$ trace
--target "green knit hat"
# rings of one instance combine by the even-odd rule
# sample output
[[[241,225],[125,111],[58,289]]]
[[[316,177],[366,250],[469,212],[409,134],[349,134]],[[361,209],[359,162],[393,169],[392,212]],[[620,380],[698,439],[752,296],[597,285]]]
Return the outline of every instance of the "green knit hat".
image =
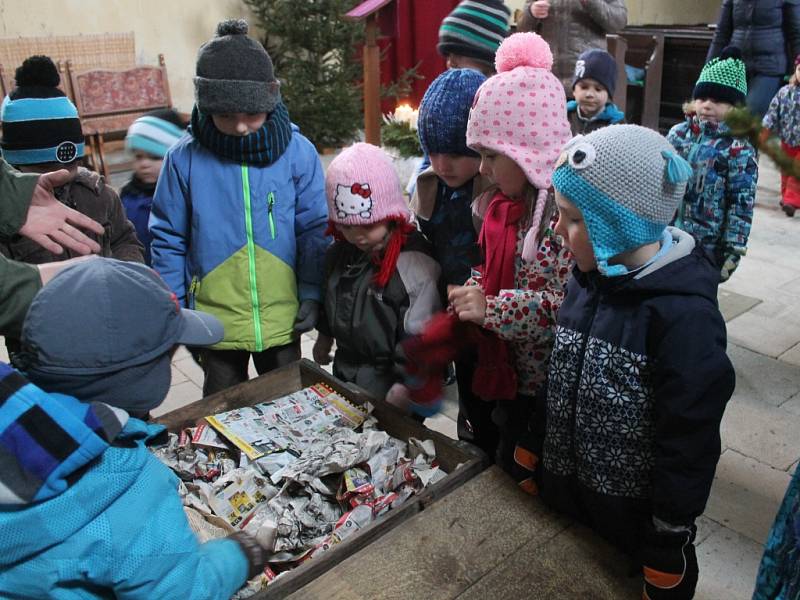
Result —
[[[745,65],[739,48],[729,46],[725,48],[719,56],[710,60],[703,68],[695,86],[692,99],[707,98],[735,105],[744,104],[748,90]]]

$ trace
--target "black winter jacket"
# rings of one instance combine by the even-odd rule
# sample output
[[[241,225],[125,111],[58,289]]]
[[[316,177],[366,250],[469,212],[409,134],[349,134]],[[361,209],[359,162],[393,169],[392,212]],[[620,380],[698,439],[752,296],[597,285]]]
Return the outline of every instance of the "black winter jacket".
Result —
[[[720,421],[735,384],[735,373],[726,353],[726,327],[717,306],[718,271],[704,250],[686,233],[670,227],[675,243],[667,254],[637,274],[612,278],[575,270],[559,313],[556,339],[550,362],[546,409],[540,399],[539,411],[546,410],[546,432],[533,447],[541,451],[540,488],[545,502],[581,520],[632,555],[638,552],[644,524],[653,516],[672,524],[689,524],[704,511],[721,450]]]
[[[794,57],[800,53],[800,0],[724,0],[722,6],[716,32],[707,56],[707,61],[719,55],[727,45],[738,46],[742,51],[747,70],[748,78],[758,75],[783,76],[793,69]]]
[[[323,312],[317,327],[320,332],[336,340],[333,374],[344,381],[356,384],[382,400],[391,386],[402,379],[403,354],[400,344],[407,336],[420,333],[423,325],[441,306],[437,285],[440,274],[439,266],[431,256],[431,249],[420,233],[415,231],[409,237],[399,256],[395,272],[384,289],[377,289],[372,281],[376,268],[369,255],[345,241],[337,241],[327,250],[326,259]]]

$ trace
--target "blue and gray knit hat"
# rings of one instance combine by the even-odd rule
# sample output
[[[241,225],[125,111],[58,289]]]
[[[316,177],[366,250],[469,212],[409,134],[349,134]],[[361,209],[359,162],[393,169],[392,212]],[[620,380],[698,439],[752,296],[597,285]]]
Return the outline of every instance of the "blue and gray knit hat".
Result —
[[[421,145],[427,154],[450,154],[463,156],[478,157],[477,153],[466,145],[466,133],[470,110],[477,90],[487,78],[481,73],[472,69],[451,69],[438,76],[427,89],[420,106],[418,124],[418,132]]]
[[[4,159],[12,165],[28,165],[54,162],[66,164],[84,156],[84,138],[76,107],[58,87],[60,78],[57,68],[51,59],[45,56],[31,56],[15,72],[16,87],[4,100],[0,109],[0,119],[2,123],[2,140],[0,146]]]
[[[501,0],[462,0],[443,21],[439,30],[438,52],[443,56],[454,54],[472,58],[493,66],[496,52],[500,44],[509,34],[510,9]]]
[[[685,193],[686,184],[691,174],[691,167],[675,150],[664,137],[652,130],[636,125],[612,125],[583,136],[576,136],[565,147],[559,159],[552,179],[555,189],[581,210],[600,273],[609,277],[628,273],[624,266],[607,264],[610,259],[622,253],[659,240],[666,227],[670,222]]]
[[[148,113],[137,119],[129,128],[125,140],[125,148],[132,152],[140,151],[150,155],[163,158],[170,147],[176,143],[185,133],[186,126],[181,120],[177,112],[173,109],[160,109]]]

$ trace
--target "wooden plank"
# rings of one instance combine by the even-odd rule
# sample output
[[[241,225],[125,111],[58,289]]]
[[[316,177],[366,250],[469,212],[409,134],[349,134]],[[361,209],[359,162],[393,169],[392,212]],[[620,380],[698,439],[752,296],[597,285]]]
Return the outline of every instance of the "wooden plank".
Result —
[[[372,600],[419,599],[433,600],[457,597],[507,561],[519,548],[532,539],[543,545],[567,528],[568,522],[519,490],[514,482],[497,467],[491,467],[407,521],[404,526],[391,531],[290,596],[294,600],[353,600],[367,598]],[[482,597],[502,597],[495,594],[489,594]]]
[[[384,7],[394,0],[366,0],[345,14],[343,18],[347,20],[363,20],[382,9]]]

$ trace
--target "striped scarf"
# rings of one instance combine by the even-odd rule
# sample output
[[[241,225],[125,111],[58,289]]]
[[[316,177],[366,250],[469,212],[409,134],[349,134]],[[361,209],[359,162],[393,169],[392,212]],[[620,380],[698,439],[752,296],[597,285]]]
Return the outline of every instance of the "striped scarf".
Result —
[[[128,417],[125,412],[99,402],[85,403],[57,394],[49,394],[30,383],[20,374],[0,361],[0,506],[21,505],[45,500],[61,494],[79,477],[83,470],[106,450],[124,427]]]
[[[246,136],[232,136],[221,133],[215,126],[211,117],[200,112],[196,105],[193,109],[189,131],[201,145],[217,155],[239,163],[260,166],[267,166],[275,162],[281,157],[291,141],[292,133],[288,111],[283,103],[279,102],[260,130]]]

